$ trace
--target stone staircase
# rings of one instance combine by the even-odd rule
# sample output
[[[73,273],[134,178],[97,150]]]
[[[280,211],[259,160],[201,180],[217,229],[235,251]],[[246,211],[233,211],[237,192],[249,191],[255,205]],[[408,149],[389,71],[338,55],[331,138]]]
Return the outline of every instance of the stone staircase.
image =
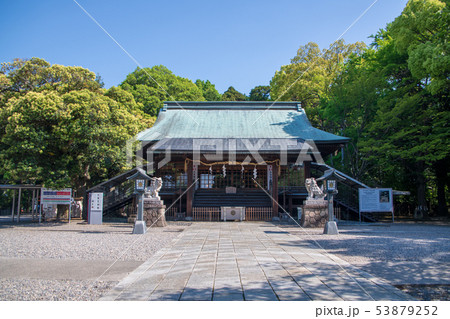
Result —
[[[339,193],[333,197],[336,204],[347,210],[355,219],[359,219],[359,199],[358,192],[359,188],[368,188],[370,187],[361,182],[337,170],[336,171],[339,175],[343,176],[347,179],[343,181],[338,181],[338,189]],[[319,177],[327,170],[333,168],[330,166],[325,164],[311,163],[311,168],[313,172],[314,177]],[[375,214],[366,212],[361,212],[361,221],[376,222],[379,220]]]
[[[193,207],[219,207],[226,206],[249,207],[271,207],[272,203],[271,198],[262,190],[237,189],[236,193],[226,193],[224,189],[199,189],[194,193]]]

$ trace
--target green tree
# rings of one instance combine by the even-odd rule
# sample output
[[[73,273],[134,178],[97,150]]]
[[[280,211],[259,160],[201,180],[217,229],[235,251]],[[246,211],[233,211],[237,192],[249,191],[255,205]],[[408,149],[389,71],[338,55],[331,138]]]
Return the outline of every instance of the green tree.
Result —
[[[344,162],[344,170],[370,184],[377,186],[389,186],[397,189],[410,190],[417,210],[427,216],[427,207],[437,199],[440,214],[448,214],[448,202],[449,179],[448,164],[450,160],[450,133],[448,126],[450,115],[448,108],[448,20],[448,4],[442,1],[429,0],[425,1],[411,0],[397,19],[374,36],[374,41],[370,49],[356,52],[349,58],[333,81],[325,98],[321,99],[320,115],[324,120],[324,125],[328,130],[351,137],[352,141],[346,147],[347,156]]]
[[[369,172],[373,163],[369,160],[370,153],[362,153],[361,148],[361,143],[366,136],[368,127],[374,119],[378,108],[377,103],[379,96],[378,92],[385,86],[384,79],[374,63],[376,50],[368,49],[352,56],[344,66],[341,72],[335,79],[326,98],[322,99],[319,113],[320,117],[324,119],[324,129],[333,133],[351,138],[351,140],[345,146],[343,150],[345,155],[341,154],[333,163],[334,166],[344,171],[354,177],[365,182],[375,184],[382,185],[381,181],[375,180],[367,175]]]
[[[30,91],[39,92],[48,91],[52,90],[62,94],[75,90],[79,90],[86,89],[95,92],[101,90],[102,84],[96,80],[97,78],[94,73],[81,67],[64,66],[55,64],[53,65],[42,59],[38,58],[34,58],[27,60],[16,59],[12,62],[2,64],[0,71],[9,81],[7,85],[1,88],[1,93],[8,97],[12,95],[25,94]]]
[[[126,168],[125,142],[141,130],[151,125],[151,120],[147,118],[141,110],[142,106],[136,103],[131,94],[119,88],[112,88],[107,91],[96,85],[95,74],[85,69],[60,66],[50,66],[43,60],[32,60],[15,64],[10,73],[2,73],[9,81],[3,92],[14,93],[8,97],[0,109],[0,172],[5,183],[35,183],[56,188],[71,186],[76,189],[79,196],[83,196],[86,187],[117,174]],[[59,70],[53,78],[45,70]],[[32,65],[34,72],[27,72]],[[82,83],[81,78],[89,83]],[[42,77],[35,76],[42,73]]]
[[[270,99],[270,86],[257,86],[251,90],[249,96],[248,100],[251,101],[269,101]]]
[[[386,157],[391,161],[401,163],[409,172],[411,187],[416,189],[417,209],[427,216],[427,183],[427,169],[438,161],[443,160],[449,157],[449,147],[450,133],[447,126],[450,121],[450,112],[439,102],[439,98],[429,94],[426,83],[414,77],[408,67],[408,54],[401,51],[396,50],[396,39],[390,36],[390,26],[386,32],[380,33],[376,40],[380,44],[378,50],[380,66],[384,73],[389,88],[378,100],[379,109],[376,118],[369,128],[368,137],[365,142],[366,150],[370,150],[375,153],[377,157]]]
[[[199,79],[198,79],[194,82],[197,86],[202,92],[203,98],[207,101],[219,101],[221,100],[221,96],[220,94],[215,87],[216,86],[209,81],[210,80],[203,81]]]
[[[144,106],[144,112],[152,116],[157,116],[160,109],[163,105],[163,102],[167,100],[184,101],[205,101],[202,92],[191,80],[177,76],[164,66],[161,65],[150,68],[138,68],[133,72],[127,75],[126,79],[120,85],[121,88],[131,93],[136,101]]]
[[[357,53],[365,48],[365,44],[360,42],[353,44],[347,44],[342,40],[335,42],[329,49],[320,50],[319,46],[315,43],[311,42],[299,48],[295,57],[291,59],[291,64],[282,66],[280,70],[276,72],[270,83],[270,92],[272,100],[291,101],[300,101],[303,107],[308,114],[311,121],[317,125],[321,125],[321,120],[318,115],[318,107],[322,98],[326,98],[330,87],[333,81],[340,71],[344,63],[352,54]]]
[[[395,40],[396,47],[399,52],[408,54],[408,67],[414,77],[427,83],[427,89],[434,94],[444,94],[447,98],[450,85],[450,45],[449,40],[450,10],[448,1],[429,0],[425,1],[421,0],[411,0],[407,4],[401,15],[392,23],[391,30],[392,36]]]
[[[243,101],[247,100],[247,97],[243,94],[239,92],[232,86],[230,86],[222,95],[222,100],[225,101]]]

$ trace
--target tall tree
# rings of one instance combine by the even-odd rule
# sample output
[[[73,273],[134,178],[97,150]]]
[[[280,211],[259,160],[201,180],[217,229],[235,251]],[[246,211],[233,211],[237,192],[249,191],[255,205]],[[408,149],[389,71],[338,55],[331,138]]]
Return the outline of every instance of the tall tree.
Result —
[[[374,63],[375,55],[375,49],[368,49],[358,54],[353,55],[344,66],[341,72],[335,79],[326,98],[322,98],[319,113],[320,117],[324,119],[323,125],[325,130],[351,138],[349,142],[343,149],[344,154],[340,154],[340,158],[336,158],[333,164],[338,168],[344,171],[358,179],[373,184],[381,184],[380,180],[374,180],[366,175],[370,172],[371,164],[369,157],[370,153],[361,153],[361,143],[365,138],[367,134],[367,129],[374,119],[378,108],[377,103],[379,96],[378,92],[385,87],[384,79]]]
[[[223,101],[243,101],[247,100],[247,97],[243,94],[239,92],[232,86],[231,86],[223,93],[222,98]]]
[[[334,80],[325,99],[321,99],[320,116],[325,119],[324,124],[327,129],[353,138],[345,150],[351,154],[344,162],[344,168],[352,174],[377,186],[388,186],[411,191],[416,205],[416,211],[426,216],[429,204],[437,197],[440,214],[448,214],[448,165],[450,158],[450,132],[448,128],[450,113],[448,109],[449,69],[448,40],[449,10],[447,2],[434,0],[410,0],[401,15],[385,29],[378,32],[370,49],[352,55]]]
[[[329,49],[320,50],[319,46],[315,43],[311,42],[299,48],[295,57],[291,59],[291,64],[282,66],[280,70],[276,72],[270,83],[271,93],[272,100],[291,101],[300,101],[314,124],[321,125],[321,119],[319,118],[317,108],[320,104],[320,100],[326,97],[332,82],[339,72],[343,64],[353,53],[357,53],[365,47],[364,43],[358,42],[354,44],[347,44],[342,40],[335,42]]]
[[[395,40],[396,47],[399,52],[408,54],[408,67],[414,77],[426,82],[427,88],[432,94],[442,94],[448,99],[448,91],[450,87],[450,45],[449,41],[450,9],[448,1],[428,0],[410,0],[400,16],[396,18],[391,27],[392,36]]]
[[[257,86],[251,90],[249,96],[248,100],[251,101],[266,101],[270,100],[270,86]]]
[[[198,79],[194,82],[197,86],[202,92],[203,98],[207,101],[219,101],[221,100],[221,96],[220,94],[215,87],[216,86],[209,81],[210,80],[203,81],[199,79]]]
[[[108,91],[101,89],[95,79],[95,74],[86,69],[67,67],[55,65],[51,66],[43,60],[33,59],[18,63],[8,72],[3,73],[3,79],[8,79],[8,85],[3,88],[3,95],[10,95],[0,109],[0,174],[6,183],[36,183],[55,188],[72,187],[76,189],[79,195],[83,196],[86,188],[94,183],[115,175],[126,168],[125,142],[152,122],[141,111],[142,106],[136,104],[131,94],[119,88],[112,88]],[[52,76],[51,70],[59,71]]]
[[[428,182],[426,170],[432,164],[449,157],[450,149],[448,142],[450,138],[448,127],[450,120],[450,113],[443,104],[439,102],[440,98],[429,94],[427,87],[427,82],[414,76],[408,66],[409,53],[397,49],[397,38],[391,35],[393,24],[384,32],[379,33],[376,39],[378,46],[379,62],[389,88],[378,101],[379,111],[369,130],[369,137],[366,142],[366,148],[376,152],[380,156],[388,156],[390,160],[400,162],[409,169],[410,181],[415,183],[417,199],[417,211],[427,217],[428,206],[427,201],[427,186]]]
[[[138,68],[133,72],[127,75],[126,79],[120,85],[121,88],[132,93],[136,102],[141,103],[144,107],[144,112],[152,116],[158,115],[159,109],[163,107],[163,102],[167,100],[186,101],[205,101],[201,90],[191,80],[177,76],[164,66],[160,65],[149,68]]]

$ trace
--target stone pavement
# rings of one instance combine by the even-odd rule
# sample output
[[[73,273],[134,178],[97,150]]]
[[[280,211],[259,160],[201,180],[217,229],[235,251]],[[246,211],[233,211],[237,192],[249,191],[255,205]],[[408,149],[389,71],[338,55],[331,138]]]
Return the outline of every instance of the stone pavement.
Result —
[[[380,279],[360,270],[339,258],[324,251],[314,244],[302,240],[271,223],[232,222],[194,223],[183,232],[168,246],[159,251],[130,274],[99,300],[215,300],[219,301],[252,300],[265,300],[269,301],[286,300],[412,300],[415,299]]]

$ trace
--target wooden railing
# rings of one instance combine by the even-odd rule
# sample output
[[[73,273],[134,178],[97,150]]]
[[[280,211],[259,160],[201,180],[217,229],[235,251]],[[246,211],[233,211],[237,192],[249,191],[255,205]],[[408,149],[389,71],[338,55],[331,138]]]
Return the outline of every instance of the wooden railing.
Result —
[[[221,207],[193,207],[193,221],[220,221],[221,215]],[[245,207],[245,221],[268,221],[272,220],[273,214],[272,207]],[[166,214],[167,217],[167,211]]]
[[[245,220],[248,221],[268,221],[272,219],[273,211],[272,212],[272,207],[246,207],[245,212]]]
[[[220,207],[193,207],[193,220],[196,221],[219,221],[220,219]]]
[[[177,219],[178,207],[171,207],[171,208],[166,210],[165,213],[166,220],[175,220]]]

